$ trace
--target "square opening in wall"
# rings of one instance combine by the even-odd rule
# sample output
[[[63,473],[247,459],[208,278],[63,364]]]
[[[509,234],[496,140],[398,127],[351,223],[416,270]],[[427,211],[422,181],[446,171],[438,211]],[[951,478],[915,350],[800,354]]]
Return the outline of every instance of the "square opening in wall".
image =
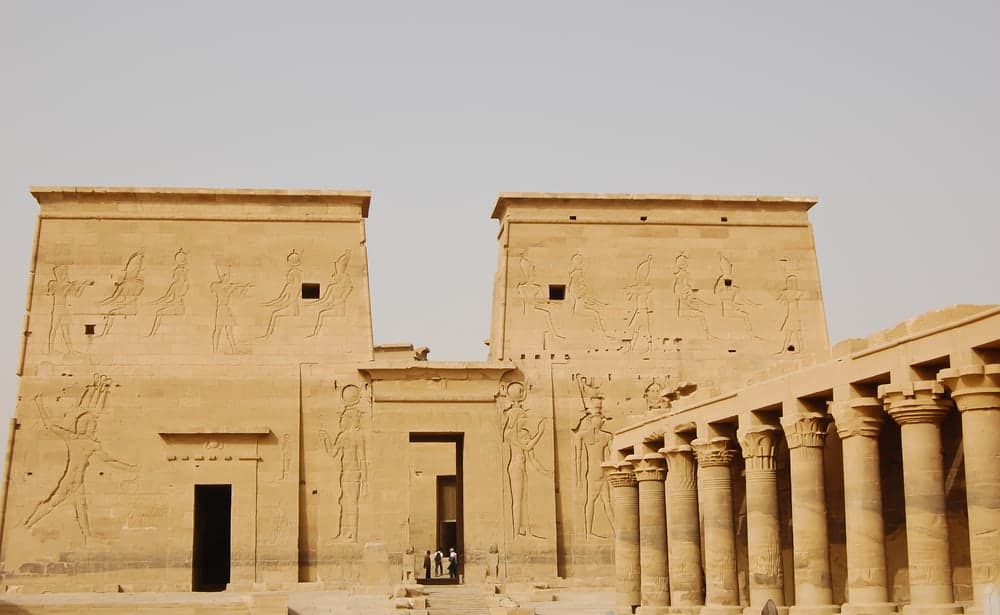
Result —
[[[96,324],[85,324],[84,327],[84,331],[85,335],[95,335]]]
[[[549,285],[549,300],[554,301],[561,301],[565,299],[565,292],[566,288],[565,285]]]
[[[304,299],[320,299],[320,283],[302,283],[301,292],[301,297]]]

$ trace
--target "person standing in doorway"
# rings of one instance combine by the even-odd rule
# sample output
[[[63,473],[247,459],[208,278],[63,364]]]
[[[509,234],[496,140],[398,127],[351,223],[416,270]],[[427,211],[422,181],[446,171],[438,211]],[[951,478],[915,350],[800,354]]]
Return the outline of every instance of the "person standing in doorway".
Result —
[[[443,576],[443,564],[442,566],[443,554],[439,547],[434,554],[435,576]]]
[[[425,579],[430,581],[431,577],[431,551],[427,550],[423,559],[423,564],[425,572]]]
[[[451,579],[458,579],[458,556],[454,548],[450,548],[449,555],[449,575]]]

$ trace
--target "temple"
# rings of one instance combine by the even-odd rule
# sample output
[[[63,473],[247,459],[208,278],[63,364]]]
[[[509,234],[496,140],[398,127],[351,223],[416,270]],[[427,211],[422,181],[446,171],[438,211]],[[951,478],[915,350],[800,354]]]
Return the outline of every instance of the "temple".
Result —
[[[954,305],[866,338],[829,344],[809,211],[817,199],[763,196],[503,193],[494,204],[498,249],[488,347],[480,361],[438,362],[413,343],[374,344],[365,231],[371,197],[366,191],[327,191],[56,187],[32,189],[40,208],[25,315],[18,402],[9,437],[0,526],[3,588],[24,595],[58,592],[287,592],[311,588],[377,592],[421,576],[424,551],[457,549],[461,583],[494,587],[541,582],[556,587],[614,587],[616,613],[759,613],[768,601],[792,615],[973,612],[1000,570],[1000,307]]]

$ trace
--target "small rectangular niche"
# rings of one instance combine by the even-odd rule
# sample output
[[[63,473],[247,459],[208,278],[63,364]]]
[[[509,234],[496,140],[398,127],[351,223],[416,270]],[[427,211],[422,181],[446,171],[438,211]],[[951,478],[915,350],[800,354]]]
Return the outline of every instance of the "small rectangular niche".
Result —
[[[575,221],[577,219],[576,215],[570,215],[569,218],[570,221]]]
[[[561,301],[565,299],[566,285],[549,285],[548,290],[548,297],[550,301]]]
[[[301,295],[302,299],[320,299],[320,283],[302,283],[301,288]]]
[[[724,278],[724,286],[729,287],[731,287],[733,284],[733,280],[728,278]]]
[[[720,221],[724,223],[728,222],[728,217],[726,216],[722,216],[720,219]]]
[[[640,216],[640,221],[644,221],[643,222],[647,221],[648,217],[646,216]]]
[[[84,334],[87,335],[95,335],[96,331],[96,325],[94,324],[85,324],[84,327]]]

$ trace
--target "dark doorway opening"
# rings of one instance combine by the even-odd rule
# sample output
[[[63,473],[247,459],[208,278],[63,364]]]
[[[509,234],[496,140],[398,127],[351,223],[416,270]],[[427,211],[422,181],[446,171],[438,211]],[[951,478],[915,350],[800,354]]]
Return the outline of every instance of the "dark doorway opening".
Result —
[[[232,485],[195,485],[194,504],[194,530],[192,564],[192,591],[224,591],[230,581],[231,551],[231,525]]]
[[[464,578],[464,531],[463,508],[463,455],[464,433],[410,433],[410,442],[433,443],[448,443],[454,445],[454,474],[438,475],[435,481],[435,496],[434,528],[436,543],[447,559],[449,548],[454,548],[458,556],[458,571],[459,579]],[[443,577],[427,580],[418,575],[418,581],[422,583],[455,583],[459,581],[449,579],[447,568]]]

